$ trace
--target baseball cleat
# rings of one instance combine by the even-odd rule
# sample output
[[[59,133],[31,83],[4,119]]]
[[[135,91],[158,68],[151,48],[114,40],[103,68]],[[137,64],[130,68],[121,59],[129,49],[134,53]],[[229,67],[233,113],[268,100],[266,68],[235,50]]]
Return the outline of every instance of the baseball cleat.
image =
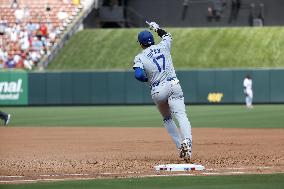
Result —
[[[192,143],[190,139],[187,139],[183,140],[183,141],[181,145],[180,152],[180,158],[182,158],[186,161],[185,162],[189,163],[191,159],[192,151]]]
[[[6,118],[4,120],[4,126],[8,125],[9,121],[10,121],[11,115],[9,113]]]

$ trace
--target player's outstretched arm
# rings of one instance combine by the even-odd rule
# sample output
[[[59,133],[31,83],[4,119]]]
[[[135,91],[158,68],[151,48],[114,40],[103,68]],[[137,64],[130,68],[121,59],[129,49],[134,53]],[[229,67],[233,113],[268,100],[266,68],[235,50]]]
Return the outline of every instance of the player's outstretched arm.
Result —
[[[149,26],[149,29],[154,31],[158,33],[157,34],[162,38],[162,41],[159,43],[161,43],[165,46],[170,50],[171,49],[171,45],[172,39],[171,34],[166,32],[166,31],[160,28],[158,24],[154,22],[150,22],[150,23],[146,21],[146,22]]]

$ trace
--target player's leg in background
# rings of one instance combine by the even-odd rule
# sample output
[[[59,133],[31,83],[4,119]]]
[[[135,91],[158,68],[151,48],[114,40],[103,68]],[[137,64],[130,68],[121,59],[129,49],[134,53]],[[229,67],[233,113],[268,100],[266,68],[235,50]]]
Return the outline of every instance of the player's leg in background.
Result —
[[[253,94],[251,90],[248,96],[249,96],[248,104],[250,108],[253,108],[252,104],[253,98]]]
[[[246,100],[246,104],[247,108],[253,108],[252,103],[253,98],[253,94],[251,90],[249,90],[248,92],[247,90]]]
[[[250,102],[249,97],[247,94],[245,98],[246,103],[246,107],[249,107],[249,100]]]
[[[170,109],[167,101],[159,101],[161,102],[156,102],[157,107],[159,111],[163,118],[163,122],[165,127],[170,135],[177,148],[180,148],[181,146],[181,137],[177,127],[173,119],[172,120]]]
[[[181,137],[177,127],[171,116],[171,112],[167,100],[168,102],[168,96],[169,92],[167,84],[164,83],[163,85],[160,85],[154,88],[151,92],[152,97],[159,111],[163,118],[163,122],[165,127],[170,135],[177,148],[180,148],[181,144]]]

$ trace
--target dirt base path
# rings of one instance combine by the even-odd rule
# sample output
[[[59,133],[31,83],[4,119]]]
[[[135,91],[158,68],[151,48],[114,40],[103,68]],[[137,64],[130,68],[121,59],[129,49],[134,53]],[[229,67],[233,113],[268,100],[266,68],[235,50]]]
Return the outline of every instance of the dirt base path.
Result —
[[[0,130],[0,182],[7,181],[41,179],[80,178],[121,177],[154,175],[158,173],[153,169],[153,165],[173,163],[185,163],[178,156],[174,145],[164,128],[70,128],[66,127],[60,128],[16,128],[2,127]],[[230,174],[253,173],[269,173],[284,172],[284,129],[205,129],[193,129],[193,162],[201,164],[206,167],[206,171],[200,172],[192,172],[195,174]]]

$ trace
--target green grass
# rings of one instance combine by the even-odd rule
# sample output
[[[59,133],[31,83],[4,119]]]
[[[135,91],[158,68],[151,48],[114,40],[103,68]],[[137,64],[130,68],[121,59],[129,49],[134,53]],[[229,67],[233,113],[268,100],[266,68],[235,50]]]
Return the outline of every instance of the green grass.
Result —
[[[96,188],[101,189],[266,189],[270,188],[275,189],[282,189],[284,186],[284,174],[276,174],[272,175],[253,175],[231,176],[201,176],[173,177],[145,178],[123,179],[103,179],[99,180],[77,181],[70,181],[50,183],[42,183],[10,185],[0,185],[0,188],[13,189],[46,189],[50,188],[55,189],[83,189],[92,189]]]
[[[284,67],[284,27],[243,28],[171,28],[167,30],[173,34],[172,56],[176,69],[201,68],[244,68],[251,67],[255,68],[266,67]],[[65,70],[124,69],[131,69],[134,58],[141,50],[137,42],[137,33],[143,29],[97,29],[93,30],[85,30],[78,33],[72,38],[47,69],[54,70]],[[156,43],[160,40],[155,33]]]
[[[98,126],[125,127],[162,127],[162,123],[161,118],[155,106],[85,106],[83,107],[11,107],[1,108],[2,110],[12,114],[12,118],[9,126],[87,126],[94,127]],[[284,128],[284,118],[283,114],[284,110],[284,105],[258,105],[253,109],[247,109],[242,105],[205,105],[201,106],[197,105],[187,106],[188,113],[193,128],[198,128],[202,127],[211,128]]]

